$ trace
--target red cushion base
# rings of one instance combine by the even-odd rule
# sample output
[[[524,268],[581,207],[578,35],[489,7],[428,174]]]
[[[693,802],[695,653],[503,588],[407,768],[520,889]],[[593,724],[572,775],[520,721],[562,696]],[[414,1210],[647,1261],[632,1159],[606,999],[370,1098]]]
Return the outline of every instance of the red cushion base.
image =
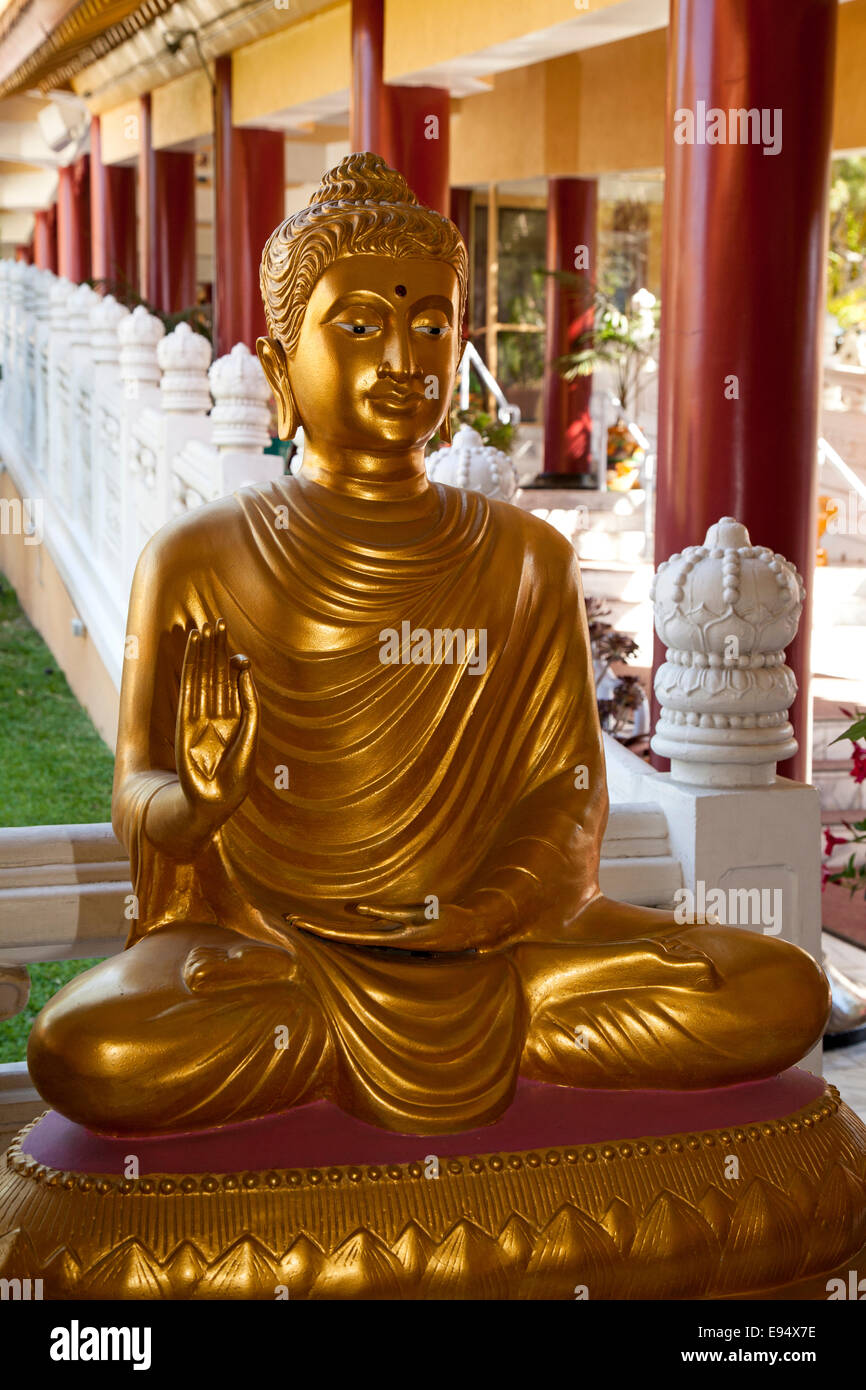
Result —
[[[733,1127],[784,1117],[817,1099],[824,1091],[824,1081],[796,1067],[778,1076],[734,1086],[695,1091],[624,1091],[566,1088],[520,1079],[512,1107],[495,1124],[449,1135],[421,1136],[391,1133],[351,1117],[327,1101],[318,1101],[277,1115],[220,1128],[173,1135],[112,1137],[95,1134],[51,1111],[25,1137],[21,1149],[41,1164],[65,1171],[123,1175],[125,1158],[133,1150],[139,1161],[139,1173],[216,1173],[413,1162],[433,1153],[440,1157],[532,1150]]]

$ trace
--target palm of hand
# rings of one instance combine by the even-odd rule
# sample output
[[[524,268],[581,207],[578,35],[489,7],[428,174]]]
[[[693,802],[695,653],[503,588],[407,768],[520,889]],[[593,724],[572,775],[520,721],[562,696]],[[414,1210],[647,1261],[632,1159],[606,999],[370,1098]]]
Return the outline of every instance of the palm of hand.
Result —
[[[189,634],[182,671],[175,744],[177,773],[184,795],[194,808],[224,813],[218,817],[220,824],[243,801],[252,783],[258,721],[258,704],[248,659],[238,655],[228,657],[226,626],[221,619],[212,629],[209,624]]]

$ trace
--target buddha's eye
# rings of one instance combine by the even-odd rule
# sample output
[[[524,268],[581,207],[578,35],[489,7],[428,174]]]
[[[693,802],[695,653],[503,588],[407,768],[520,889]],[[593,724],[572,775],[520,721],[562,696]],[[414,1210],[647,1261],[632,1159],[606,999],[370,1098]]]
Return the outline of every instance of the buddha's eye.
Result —
[[[334,325],[345,332],[353,335],[357,337],[368,337],[380,332],[380,326],[376,324],[353,322],[338,322]]]
[[[444,337],[448,330],[448,326],[443,324],[423,323],[417,323],[413,325],[413,331],[419,334],[436,338]]]

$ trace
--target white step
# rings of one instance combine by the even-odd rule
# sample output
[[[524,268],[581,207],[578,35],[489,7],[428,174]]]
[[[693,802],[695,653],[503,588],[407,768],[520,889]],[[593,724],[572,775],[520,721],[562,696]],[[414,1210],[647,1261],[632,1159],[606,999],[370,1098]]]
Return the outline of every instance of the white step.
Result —
[[[656,856],[645,858],[607,858],[603,856],[600,865],[599,882],[602,892],[615,900],[643,906],[663,907],[672,904],[674,892],[684,884],[680,863],[670,856]]]
[[[671,856],[667,820],[661,808],[652,804],[620,803],[612,808],[602,846],[599,881],[602,892],[612,899],[637,905],[658,907],[669,906],[675,892],[683,883],[681,865]]]

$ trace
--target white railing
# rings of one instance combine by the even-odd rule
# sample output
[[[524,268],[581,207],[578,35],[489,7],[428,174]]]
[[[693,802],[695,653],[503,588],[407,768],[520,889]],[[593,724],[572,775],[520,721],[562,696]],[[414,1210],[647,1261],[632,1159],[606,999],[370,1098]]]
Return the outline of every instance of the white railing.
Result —
[[[498,417],[502,423],[519,425],[521,417],[520,407],[508,402],[501,387],[487,367],[481,356],[471,341],[467,341],[464,350],[459,371],[459,398],[461,411],[468,409],[470,402],[471,374],[473,370],[496,401]]]
[[[170,519],[249,482],[267,481],[282,474],[282,459],[262,451],[270,440],[270,391],[256,359],[242,343],[212,365],[210,344],[184,324],[166,336],[161,321],[139,308],[130,313],[114,300],[37,268],[0,260],[0,454],[22,500],[21,517],[24,530],[44,531],[55,564],[111,678],[119,686],[128,600],[134,564],[145,542]]]

